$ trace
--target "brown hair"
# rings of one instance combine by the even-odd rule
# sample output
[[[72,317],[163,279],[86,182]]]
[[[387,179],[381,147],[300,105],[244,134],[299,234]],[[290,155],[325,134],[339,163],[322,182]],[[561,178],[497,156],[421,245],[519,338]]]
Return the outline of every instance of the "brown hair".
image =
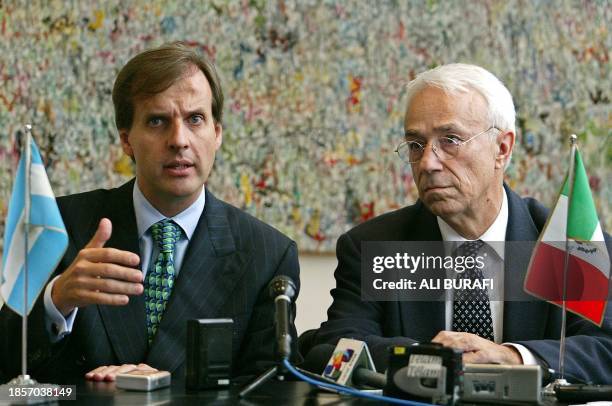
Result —
[[[166,90],[192,70],[197,68],[203,72],[211,88],[212,94],[212,115],[216,124],[222,124],[223,94],[219,78],[213,63],[190,48],[184,42],[173,42],[143,52],[130,59],[117,76],[113,89],[112,96],[115,112],[115,122],[118,129],[130,129],[132,125],[135,99],[142,97],[149,97],[162,92]]]

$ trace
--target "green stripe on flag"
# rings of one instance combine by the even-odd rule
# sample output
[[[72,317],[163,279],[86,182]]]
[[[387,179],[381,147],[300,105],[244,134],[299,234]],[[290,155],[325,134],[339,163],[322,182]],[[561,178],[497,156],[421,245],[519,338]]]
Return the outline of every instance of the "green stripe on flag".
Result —
[[[576,149],[574,174],[574,186],[572,200],[569,206],[570,210],[568,226],[568,237],[583,241],[590,241],[596,228],[598,223],[598,219],[595,206],[591,192],[588,179],[579,150]],[[569,183],[567,177],[562,192],[565,196],[569,196]]]

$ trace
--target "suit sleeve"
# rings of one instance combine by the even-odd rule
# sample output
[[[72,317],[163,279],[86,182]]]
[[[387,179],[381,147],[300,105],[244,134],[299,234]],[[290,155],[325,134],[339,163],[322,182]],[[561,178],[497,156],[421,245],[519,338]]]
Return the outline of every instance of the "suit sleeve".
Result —
[[[328,320],[322,324],[314,339],[315,345],[324,343],[336,345],[340,338],[351,338],[363,341],[367,343],[375,364],[379,371],[386,369],[388,361],[388,347],[396,345],[411,345],[417,341],[413,339],[399,336],[393,337],[384,337],[383,326],[385,322],[385,310],[382,302],[364,301],[361,297],[361,250],[349,234],[344,234],[338,240],[336,252],[338,264],[334,274],[336,281],[336,286],[331,292],[333,301],[328,311]]]
[[[233,375],[250,375],[259,373],[277,363],[274,317],[275,310],[274,301],[269,295],[267,287],[269,282],[276,276],[283,275],[289,276],[296,286],[296,293],[293,299],[290,324],[291,324],[292,348],[291,362],[296,363],[302,361],[297,349],[297,334],[294,323],[296,314],[296,308],[295,304],[300,288],[298,255],[295,242],[291,241],[286,247],[271,277],[266,281],[257,298],[238,356],[235,362],[236,368]]]
[[[610,303],[608,303],[602,327],[600,328],[576,315],[567,312],[567,331],[565,365],[565,372],[570,382],[582,381],[600,384],[612,384],[612,312]],[[518,344],[522,344],[546,362],[551,369],[558,370],[560,347],[560,341],[555,339],[547,339],[543,340],[517,341]]]

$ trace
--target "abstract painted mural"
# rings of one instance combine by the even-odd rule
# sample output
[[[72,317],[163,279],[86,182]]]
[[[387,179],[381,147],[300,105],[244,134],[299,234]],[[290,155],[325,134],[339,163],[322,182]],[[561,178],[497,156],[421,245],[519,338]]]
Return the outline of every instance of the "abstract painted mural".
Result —
[[[117,186],[134,176],[131,162],[122,153],[114,124],[111,91],[116,72],[137,52],[169,41],[182,40],[212,59],[218,67],[226,97],[223,144],[208,186],[219,197],[268,222],[295,240],[302,251],[331,252],[339,235],[351,227],[374,216],[413,203],[417,196],[408,167],[400,162],[393,151],[402,138],[403,88],[416,74],[436,65],[453,62],[475,63],[489,69],[504,81],[514,96],[518,112],[518,142],[506,179],[522,195],[534,196],[550,207],[555,199],[568,166],[568,135],[576,132],[604,226],[611,230],[612,168],[610,89],[610,32],[612,9],[610,1],[519,1],[364,1],[342,2],[321,0],[249,1],[97,1],[41,0],[37,1],[0,1],[0,228],[2,233],[24,125],[31,122],[56,195]]]

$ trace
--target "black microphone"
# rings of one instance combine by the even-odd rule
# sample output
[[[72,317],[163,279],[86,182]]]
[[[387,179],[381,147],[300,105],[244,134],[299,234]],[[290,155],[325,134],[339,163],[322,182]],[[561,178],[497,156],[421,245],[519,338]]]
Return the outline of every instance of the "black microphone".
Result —
[[[291,278],[285,275],[280,275],[272,279],[268,286],[270,297],[274,299],[275,305],[275,318],[277,347],[278,353],[282,359],[289,359],[291,352],[291,337],[290,330],[291,308],[291,303],[296,291],[296,287]]]
[[[381,389],[386,386],[386,375],[374,371],[358,363],[349,371],[350,377],[348,386],[352,386],[357,388],[370,387]],[[333,345],[327,344],[320,344],[313,347],[306,356],[301,366],[302,369],[322,375],[330,361],[336,349]],[[330,377],[322,376],[327,382]]]
[[[366,386],[378,389],[382,389],[386,386],[387,380],[386,375],[381,373],[376,372],[366,368],[358,366],[355,369],[352,376],[353,382],[356,387],[366,387]]]

